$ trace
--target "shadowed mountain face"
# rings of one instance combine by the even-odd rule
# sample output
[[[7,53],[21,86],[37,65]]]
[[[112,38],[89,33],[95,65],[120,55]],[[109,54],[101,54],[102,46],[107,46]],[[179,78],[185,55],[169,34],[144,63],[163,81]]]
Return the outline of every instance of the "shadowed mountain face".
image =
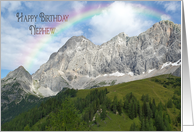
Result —
[[[1,124],[5,123],[5,122],[9,121],[19,114],[30,109],[31,108],[36,106],[34,105],[41,104],[39,103],[41,99],[33,92],[32,83],[32,76],[24,69],[25,68],[21,66],[16,69],[8,74],[5,78],[1,79]]]
[[[30,74],[24,69],[25,68],[21,66],[19,67],[13,71],[9,73],[6,77],[1,80],[1,106],[6,109],[6,105],[12,102],[18,103],[19,102],[24,98],[25,98],[26,93],[31,93],[32,78]]]
[[[102,86],[110,85],[134,80],[142,79],[148,77],[164,74],[173,73],[176,71],[176,75],[180,75],[180,68],[177,70],[178,67],[180,67],[181,52],[181,25],[175,24],[169,21],[162,21],[155,24],[149,29],[138,36],[130,37],[124,33],[120,33],[109,41],[100,45],[95,45],[89,40],[83,36],[74,36],[67,41],[58,51],[52,54],[47,62],[40,67],[32,77],[31,81],[28,82],[31,83],[31,91],[35,91],[34,92],[39,95],[48,96],[54,95],[60,91],[65,87],[81,89]]]

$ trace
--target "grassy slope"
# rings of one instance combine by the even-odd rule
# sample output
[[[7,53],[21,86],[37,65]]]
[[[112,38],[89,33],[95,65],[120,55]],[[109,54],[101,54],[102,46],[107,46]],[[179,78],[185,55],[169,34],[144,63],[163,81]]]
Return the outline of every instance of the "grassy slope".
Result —
[[[162,85],[153,81],[151,81],[151,78],[140,80],[124,83],[112,86],[101,87],[97,89],[100,90],[106,88],[107,88],[109,92],[107,95],[112,101],[115,95],[118,97],[118,100],[123,99],[124,96],[128,93],[133,92],[133,93],[139,101],[140,100],[143,93],[144,95],[149,94],[150,99],[155,99],[157,105],[161,100],[163,104],[167,102],[173,95],[175,89],[170,87],[169,85],[168,89],[163,87]],[[92,126],[93,122],[90,123],[91,127],[91,130],[103,131],[104,130],[109,131],[114,130],[118,130],[127,131],[129,130],[132,123],[134,122],[139,126],[141,125],[140,121],[138,117],[133,120],[131,120],[124,112],[121,116],[119,115],[114,114],[111,112],[107,111],[110,118],[106,117],[106,119],[104,120],[100,120],[102,119],[98,118],[98,114],[96,112],[96,119],[99,125],[93,125]],[[76,99],[78,97],[84,98],[88,94],[89,94],[91,90],[95,90],[93,89],[86,89],[82,90],[79,90],[76,97],[72,99]],[[167,110],[169,115],[170,115],[172,121],[174,121],[179,112],[178,108],[177,110],[176,108],[176,113],[174,113],[174,108],[168,108]],[[162,81],[166,81],[167,79],[166,78],[170,76],[168,75],[160,75],[162,76],[154,77]],[[175,127],[177,126],[173,126],[173,130],[177,131],[177,130],[181,131],[181,126]],[[37,127],[40,123],[44,122],[45,119],[43,119],[38,122],[34,125]],[[172,76],[170,75],[171,78],[176,78],[178,77]]]
[[[168,100],[168,99],[172,98],[173,94],[175,89],[171,88],[171,86],[168,87],[168,89],[163,87],[162,85],[153,81],[151,81],[151,78],[147,78],[149,79],[138,80],[136,81],[119,84],[112,86],[98,88],[99,90],[102,89],[107,88],[109,92],[107,95],[112,101],[115,95],[118,97],[118,100],[123,99],[124,96],[129,93],[132,92],[138,100],[140,100],[143,93],[145,95],[148,94],[149,94],[149,98],[150,96],[152,100],[154,98],[157,104],[161,101],[164,105]],[[115,120],[109,121],[108,120],[110,118],[106,118],[105,122],[107,121],[107,123],[101,123],[103,122],[99,121],[100,125],[100,127],[97,127],[97,125],[95,125],[91,128],[94,130],[129,130],[130,126],[134,121],[138,124],[140,125],[141,124],[137,122],[140,122],[139,119],[135,118],[137,119],[132,120],[128,118],[128,120],[122,120],[121,116],[117,115],[111,113],[110,116]],[[174,112],[174,108],[168,108],[167,110],[172,120],[175,120],[176,116],[178,115],[179,111],[180,110],[176,109],[176,113],[172,113]],[[85,97],[91,90],[95,90],[93,89],[89,89],[85,90],[79,90],[77,94],[77,97]],[[168,75],[160,75],[162,76],[154,77],[155,78],[156,78],[162,81],[167,81],[167,79],[166,78],[170,76]],[[181,126],[177,127],[173,126],[173,129],[176,130],[181,130]],[[127,124],[125,125],[129,127],[119,127],[119,124]],[[170,75],[171,78],[176,78],[178,77],[172,76]]]
[[[127,94],[131,92],[135,95],[138,100],[140,100],[143,93],[145,96],[146,94],[150,94],[149,95],[152,99],[155,98],[156,102],[156,104],[160,102],[160,101],[164,103],[168,101],[168,98],[172,98],[174,91],[174,89],[169,89],[165,88],[161,85],[155,82],[151,81],[150,77],[149,79],[138,80],[136,81],[119,84],[112,86],[97,88],[100,90],[106,88],[107,88],[109,92],[107,95],[109,98],[113,99],[115,95],[118,97],[118,100],[123,99],[123,97]],[[79,90],[77,94],[77,97],[85,97],[91,90],[95,90],[93,89],[88,89],[84,90]],[[167,75],[162,75],[165,76]],[[175,76],[174,78],[176,78]],[[161,78],[162,80],[162,77]]]

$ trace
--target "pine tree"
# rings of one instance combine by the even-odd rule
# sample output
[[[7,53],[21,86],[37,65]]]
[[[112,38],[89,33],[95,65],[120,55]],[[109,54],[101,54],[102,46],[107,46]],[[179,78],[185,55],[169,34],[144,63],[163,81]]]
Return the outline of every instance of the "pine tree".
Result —
[[[97,110],[99,110],[100,106],[100,100],[98,99],[97,98],[96,105]]]
[[[109,93],[106,87],[105,89],[105,93],[108,94]]]
[[[142,109],[143,115],[143,116],[147,116],[147,105],[145,100],[143,103]]]
[[[155,99],[153,99],[153,105],[156,106],[155,101]]]
[[[140,105],[138,100],[137,105],[137,113],[140,114]]]
[[[93,118],[94,114],[94,110],[92,106],[89,106],[89,120],[91,121]]]
[[[132,110],[131,113],[131,119],[133,120],[135,117],[135,106],[133,102],[131,105],[132,108],[130,109]]]
[[[174,107],[173,113],[176,114],[176,108]]]
[[[100,115],[101,117],[101,119],[105,120],[106,116],[106,107],[104,103],[102,106],[102,111]]]
[[[155,128],[153,124],[153,120],[151,119],[149,119],[149,131],[155,131]]]
[[[142,107],[140,105],[139,112],[139,119],[142,120],[143,116]]]
[[[133,119],[133,111],[132,108],[133,110],[132,106],[133,108],[132,103],[129,104],[128,115],[130,119]]]
[[[132,125],[131,123],[130,130],[131,131],[135,131],[135,128],[136,126],[134,122]]]
[[[152,118],[153,116],[152,110],[148,107],[148,119]]]
[[[31,131],[30,128],[29,124],[28,126],[27,124],[24,128],[24,131]]]
[[[116,113],[118,100],[117,102],[117,96],[115,96],[113,101],[112,106],[113,113],[117,114]]]
[[[163,130],[167,131],[171,131],[172,130],[170,124],[168,120],[168,117],[167,119],[165,115],[164,122],[165,129]]]
[[[162,111],[163,110],[163,106],[160,100],[160,103],[158,105],[158,111]]]
[[[49,130],[55,131],[58,130],[56,131],[68,130],[66,131],[75,130],[73,131],[78,130],[83,130],[83,128],[81,128],[83,124],[82,123],[81,119],[78,115],[78,112],[74,106],[74,104],[68,100],[65,100],[62,105],[62,109],[61,109],[56,113],[51,113],[49,116],[49,123],[46,127],[47,132]],[[87,113],[89,112],[85,112],[85,114]],[[90,117],[88,116],[87,116],[88,118]]]
[[[149,131],[149,124],[147,116],[145,119],[145,131]]]
[[[150,98],[149,103],[150,108],[152,108],[152,105],[151,100]]]
[[[145,99],[146,102],[149,102],[149,96],[150,95],[146,94]]]
[[[162,110],[158,111],[156,109],[155,120],[155,124],[157,131],[164,131],[164,126],[163,119],[163,115]]]
[[[131,131],[139,131],[139,127],[134,123],[132,125],[131,123],[130,130]]]
[[[169,99],[167,103],[167,108],[172,108],[173,104],[172,99]]]
[[[111,110],[111,100],[107,97],[106,96],[106,100],[105,103],[106,101],[106,106],[107,110]]]
[[[143,94],[141,98],[142,101],[146,100],[145,99],[145,95]]]
[[[141,131],[145,131],[145,122],[143,118],[141,121],[141,130],[140,128]]]
[[[137,101],[135,101],[134,104],[134,109],[135,119],[137,117],[138,113],[138,108]]]
[[[118,104],[117,109],[120,116],[122,112],[122,100],[120,100]]]
[[[164,107],[164,110],[167,111],[167,102]]]

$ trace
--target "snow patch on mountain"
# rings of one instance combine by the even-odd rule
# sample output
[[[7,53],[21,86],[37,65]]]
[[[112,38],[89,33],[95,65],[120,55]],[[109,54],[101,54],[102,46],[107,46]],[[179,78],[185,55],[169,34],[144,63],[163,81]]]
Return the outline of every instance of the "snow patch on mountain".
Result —
[[[174,66],[180,66],[181,64],[181,59],[177,60],[179,61],[173,63],[171,62],[167,62],[162,65],[161,69],[162,69],[171,65]]]
[[[133,72],[129,72],[128,75],[133,76],[134,76],[134,73]]]
[[[118,71],[116,72],[108,75],[111,76],[124,76],[126,74],[122,73],[119,73]]]
[[[126,74],[122,73],[121,73],[117,71],[117,72],[109,74],[105,74],[102,76],[118,76],[119,77],[120,76],[124,76]]]
[[[147,71],[149,72],[147,73],[150,73],[156,69],[151,69]]]
[[[176,62],[171,64],[173,65],[171,66],[180,66],[181,64],[181,59]]]

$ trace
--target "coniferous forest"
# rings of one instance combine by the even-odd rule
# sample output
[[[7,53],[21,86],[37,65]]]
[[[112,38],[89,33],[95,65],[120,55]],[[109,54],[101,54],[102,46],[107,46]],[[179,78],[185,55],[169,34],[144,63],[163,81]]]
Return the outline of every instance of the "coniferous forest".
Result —
[[[39,131],[65,131],[102,130],[111,130],[150,131],[181,131],[181,78],[170,75],[164,75],[156,77],[110,86],[92,89],[80,90],[71,89],[65,88],[55,96],[47,98],[46,100],[42,101],[40,105],[20,114],[10,121],[2,124],[1,129],[3,131],[20,131],[24,130]]]

